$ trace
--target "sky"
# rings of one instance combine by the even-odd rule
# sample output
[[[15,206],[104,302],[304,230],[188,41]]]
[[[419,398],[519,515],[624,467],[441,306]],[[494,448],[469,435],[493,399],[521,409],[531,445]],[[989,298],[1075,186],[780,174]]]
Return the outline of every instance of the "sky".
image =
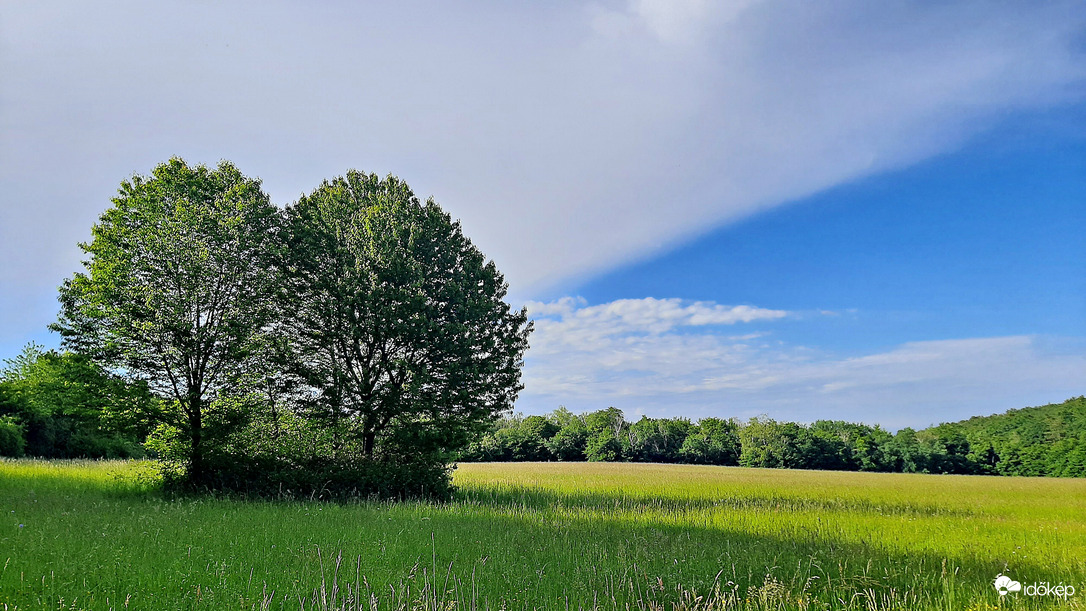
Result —
[[[45,330],[57,313],[56,286],[80,268],[80,248],[122,181],[176,155],[198,164],[230,159],[282,206],[350,168],[402,177],[421,197],[433,196],[507,277],[510,304],[527,307],[536,322],[516,410],[541,414],[563,405],[576,412],[614,406],[635,417],[769,417],[806,422],[827,418],[913,428],[1086,394],[1086,72],[1086,7],[1080,2],[939,2],[630,0],[550,3],[400,2],[389,7],[347,2],[103,2],[92,5],[46,1],[0,5],[0,356],[14,355],[29,340],[55,347],[60,340]]]

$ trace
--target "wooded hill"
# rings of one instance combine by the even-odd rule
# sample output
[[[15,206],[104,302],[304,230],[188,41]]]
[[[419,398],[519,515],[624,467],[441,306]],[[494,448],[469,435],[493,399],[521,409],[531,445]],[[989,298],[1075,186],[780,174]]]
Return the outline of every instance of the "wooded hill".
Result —
[[[938,435],[950,437],[963,436],[974,454],[983,455],[993,472],[1006,475],[1086,477],[1086,397],[1080,396],[1057,404],[1010,410],[1003,414],[981,417],[974,417],[964,421],[939,425],[930,429]]]

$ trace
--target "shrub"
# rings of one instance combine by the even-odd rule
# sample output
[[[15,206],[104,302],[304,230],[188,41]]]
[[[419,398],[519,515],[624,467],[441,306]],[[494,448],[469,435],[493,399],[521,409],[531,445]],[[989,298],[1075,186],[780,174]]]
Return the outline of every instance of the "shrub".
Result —
[[[105,435],[100,433],[85,431],[78,431],[71,436],[67,445],[67,450],[71,457],[90,458],[122,459],[133,458],[142,458],[146,456],[146,452],[137,444],[118,435]]]
[[[194,483],[186,472],[187,462],[183,436],[170,427],[161,426],[149,437],[148,449],[159,455],[164,462],[163,477],[165,489],[179,491],[209,491],[253,497],[344,500],[359,498],[401,499],[408,498],[450,499],[453,491],[451,469],[444,457],[423,452],[394,454],[366,457],[357,438],[348,424],[315,423],[290,412],[256,414],[246,427],[239,430],[207,457],[208,477]]]
[[[0,420],[0,456],[11,457],[20,457],[24,455],[26,443],[23,434],[22,427],[10,417],[2,417]]]

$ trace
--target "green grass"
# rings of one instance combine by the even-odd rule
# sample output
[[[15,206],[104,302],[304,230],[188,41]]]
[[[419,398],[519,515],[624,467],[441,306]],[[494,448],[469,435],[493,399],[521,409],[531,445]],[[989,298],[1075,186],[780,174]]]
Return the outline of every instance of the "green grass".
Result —
[[[150,465],[141,463],[1,461],[0,470],[0,609],[591,609],[909,609],[1086,608],[1086,480],[848,473],[624,464],[462,464],[456,474],[459,497],[452,503],[387,503],[253,502],[219,499],[168,499],[156,492]],[[999,572],[1028,583],[1072,584],[1079,591],[1067,601],[1012,594],[1001,601],[991,583]]]

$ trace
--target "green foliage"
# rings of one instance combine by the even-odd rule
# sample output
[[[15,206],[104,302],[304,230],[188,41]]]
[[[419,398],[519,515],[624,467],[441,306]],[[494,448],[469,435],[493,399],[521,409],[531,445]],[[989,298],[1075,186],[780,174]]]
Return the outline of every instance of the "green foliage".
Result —
[[[93,229],[84,269],[60,287],[61,314],[53,329],[62,333],[65,347],[87,357],[61,358],[64,393],[39,380],[37,396],[16,390],[0,398],[20,410],[27,448],[48,444],[84,454],[120,452],[136,437],[167,463],[170,485],[266,495],[273,488],[312,494],[449,494],[447,460],[508,409],[519,391],[522,360],[531,328],[525,309],[515,313],[505,302],[505,280],[434,201],[420,202],[403,181],[355,172],[323,184],[283,212],[271,205],[259,184],[226,161],[213,169],[175,159],[122,183],[118,195]],[[547,459],[546,442],[559,428],[536,418],[524,429],[501,432],[510,459]],[[98,393],[104,366],[129,377],[123,393]],[[71,423],[91,418],[115,437],[94,437]],[[11,366],[22,373],[34,359],[19,358]]]
[[[613,407],[583,415],[587,431],[587,435],[584,452],[586,460],[593,462],[609,462],[621,460],[629,448],[628,424],[625,420],[622,411]]]
[[[604,428],[592,434],[589,438],[586,445],[585,452],[586,460],[590,462],[612,462],[620,460],[623,454],[623,450],[622,446],[612,430],[608,428]]]
[[[526,417],[522,422],[520,428],[528,435],[534,438],[541,440],[545,443],[555,436],[559,431],[561,427],[552,420],[542,416],[535,415]]]
[[[23,433],[22,427],[12,416],[0,416],[0,456],[7,457],[22,457],[25,453],[25,447],[26,445]]]
[[[741,466],[771,468],[803,468],[806,457],[803,453],[809,446],[809,435],[807,431],[795,423],[781,423],[769,418],[752,418],[739,432],[742,450],[740,460]]]
[[[458,453],[459,460],[471,462],[502,461],[545,461],[554,459],[548,444],[558,429],[554,423],[540,416],[524,418],[518,415],[500,420],[486,432]]]
[[[688,419],[651,419],[642,415],[642,418],[628,427],[627,437],[629,441],[627,456],[632,462],[676,462],[680,457],[680,451],[688,437],[695,428]]]
[[[644,417],[630,425],[616,407],[576,416],[563,407],[545,416],[503,418],[458,458],[462,461],[618,461],[728,465],[775,468],[920,473],[993,474],[1072,477],[1086,477],[1086,400],[1080,397],[1055,405],[1011,411],[1006,414],[932,427],[919,432],[907,427],[892,435],[879,427],[840,421],[821,420],[807,426],[765,418],[754,418],[745,423],[708,417],[694,424],[685,419],[655,419]]]
[[[184,463],[190,452],[188,445],[188,439],[180,428],[166,423],[161,423],[151,431],[143,444],[152,455],[177,467],[170,470],[184,474]]]
[[[1013,409],[1003,414],[974,418],[961,422],[941,425],[932,429],[932,434],[952,452],[962,457],[947,466],[951,469],[961,470],[973,468],[973,472],[988,472],[1006,475],[1053,476],[1081,477],[1086,475],[1082,466],[1083,457],[1086,452],[1086,397],[1079,396],[1060,403],[1022,409]]]
[[[589,432],[593,434],[597,434],[606,431],[610,431],[612,436],[616,438],[622,437],[624,432],[629,428],[629,424],[625,421],[623,412],[617,408],[610,407],[605,409],[594,412],[588,413],[583,416],[585,424]]]
[[[699,421],[693,433],[686,437],[679,451],[679,457],[682,462],[694,464],[737,465],[740,454],[740,441],[738,433],[739,426],[733,421],[714,418],[707,418]]]
[[[403,453],[442,454],[461,449],[499,414],[510,409],[520,387],[520,370],[530,328],[525,311],[513,312],[503,300],[507,288],[500,273],[462,233],[460,227],[432,199],[422,204],[403,181],[352,171],[345,176],[326,182],[287,210],[288,240],[282,308],[288,372],[298,377],[306,390],[310,409],[335,422],[350,419],[349,433],[358,438],[363,456],[370,460]],[[543,450],[540,442],[516,456],[536,456]]]
[[[378,456],[366,456],[357,431],[350,428],[358,425],[348,420],[332,425],[285,410],[274,414],[266,411],[254,416],[246,427],[231,437],[225,450],[209,456],[212,476],[205,484],[208,489],[262,497],[322,499],[423,497],[447,499],[452,495],[451,472],[443,455],[405,448],[397,451],[387,448]]]
[[[65,346],[108,367],[122,369],[134,378],[146,381],[152,391],[173,401],[176,411],[165,416],[187,437],[189,478],[196,484],[206,478],[205,459],[231,432],[215,428],[216,423],[235,426],[240,418],[209,418],[207,406],[221,399],[248,395],[260,372],[254,370],[254,356],[262,351],[263,331],[273,319],[272,296],[277,286],[274,254],[280,214],[260,188],[260,182],[243,176],[231,163],[223,161],[216,169],[188,165],[177,157],[154,168],[151,176],[135,176],[123,182],[113,204],[92,229],[93,241],[80,245],[88,257],[85,272],[76,274],[60,287],[61,315],[53,329],[62,334]]]
[[[547,446],[553,456],[560,461],[581,461],[586,460],[585,452],[587,447],[589,431],[584,421],[580,416],[572,415],[563,407],[551,415],[552,419],[561,428],[547,442]]]
[[[138,457],[144,455],[140,444],[159,411],[160,403],[142,383],[129,383],[105,370],[83,355],[42,350],[41,346],[31,343],[16,357],[5,361],[6,366],[0,373],[0,413],[18,425],[22,451],[33,456],[61,458],[83,457],[110,458]]]

